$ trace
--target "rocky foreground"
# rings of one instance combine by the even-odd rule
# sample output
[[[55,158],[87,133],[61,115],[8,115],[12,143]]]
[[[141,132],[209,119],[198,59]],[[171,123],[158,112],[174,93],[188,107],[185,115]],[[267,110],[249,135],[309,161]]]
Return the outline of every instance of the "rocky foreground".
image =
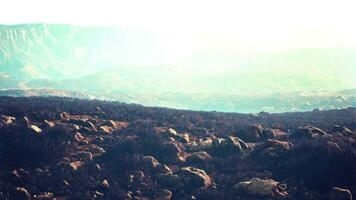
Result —
[[[275,114],[264,113],[254,114],[241,114],[210,112],[199,112],[147,107],[118,103],[61,98],[26,98],[0,97],[0,199],[55,199],[59,200],[86,199],[214,199],[315,199],[350,200],[356,191],[356,108],[325,111],[315,110],[311,112]]]

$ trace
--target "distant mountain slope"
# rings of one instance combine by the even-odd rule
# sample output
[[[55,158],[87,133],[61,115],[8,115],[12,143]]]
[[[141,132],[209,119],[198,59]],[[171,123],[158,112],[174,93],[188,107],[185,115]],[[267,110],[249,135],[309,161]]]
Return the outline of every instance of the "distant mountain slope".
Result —
[[[29,97],[33,96],[42,97],[48,97],[52,96],[61,97],[68,97],[86,99],[98,99],[98,97],[92,96],[94,95],[78,92],[60,90],[42,89],[30,89],[24,90],[14,89],[12,90],[0,90],[0,96],[4,96],[23,97]]]
[[[133,102],[146,105],[176,107],[197,110],[211,110],[253,112],[261,109],[275,112],[312,109],[316,107],[325,108],[335,108],[353,105],[354,93],[348,93],[347,99],[323,101],[332,97],[324,95],[330,93],[333,97],[339,96],[338,91],[353,89],[356,85],[355,67],[356,63],[356,49],[347,48],[305,49],[299,49],[277,52],[243,54],[232,51],[220,51],[214,48],[202,49],[193,52],[190,57],[182,57],[178,60],[166,63],[167,59],[172,56],[170,50],[175,48],[173,41],[178,38],[167,33],[164,38],[160,37],[151,33],[107,27],[89,27],[66,25],[34,24],[25,24],[21,25],[0,25],[0,89],[6,89],[16,91],[26,96],[26,92],[31,91],[35,94],[43,89],[49,89],[43,93],[39,92],[39,96],[56,91],[72,91],[82,94],[90,94],[96,97],[127,102]],[[164,47],[157,45],[167,42]],[[322,101],[317,98],[308,97],[321,97]]]
[[[144,48],[138,49],[134,49],[136,43],[144,44],[151,40],[150,36],[144,37],[141,32],[132,30],[124,32],[117,28],[103,27],[90,27],[66,25],[36,24],[23,24],[19,25],[0,25],[0,72],[9,76],[14,79],[41,79],[45,78],[49,79],[76,78],[96,72],[106,68],[116,66],[129,61],[131,55],[126,55],[135,52],[137,57],[142,57]]]

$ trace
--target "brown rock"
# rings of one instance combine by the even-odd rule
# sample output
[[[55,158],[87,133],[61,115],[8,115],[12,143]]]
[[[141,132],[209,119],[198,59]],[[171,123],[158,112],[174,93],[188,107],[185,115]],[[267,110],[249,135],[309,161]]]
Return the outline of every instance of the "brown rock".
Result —
[[[333,187],[328,196],[328,199],[331,200],[352,200],[352,194],[349,190],[340,188],[338,187]]]
[[[14,193],[13,197],[15,198],[13,199],[20,200],[29,200],[31,199],[31,195],[30,194],[25,188],[21,187],[17,187],[15,192]]]
[[[212,158],[208,153],[204,151],[199,151],[201,152],[196,152],[191,155],[188,157],[187,157],[186,161],[189,162],[204,162],[211,161],[212,159]]]
[[[177,173],[177,175],[183,179],[186,186],[190,188],[189,189],[195,188],[206,187],[210,186],[212,184],[212,180],[204,170],[192,167],[182,167]]]
[[[156,200],[169,200],[171,199],[173,194],[172,193],[172,192],[166,189],[157,189],[159,190],[155,191],[154,198]]]
[[[263,131],[263,127],[259,124],[253,124],[255,125],[250,125],[239,131],[236,135],[243,140],[249,142],[255,142],[259,140]]]

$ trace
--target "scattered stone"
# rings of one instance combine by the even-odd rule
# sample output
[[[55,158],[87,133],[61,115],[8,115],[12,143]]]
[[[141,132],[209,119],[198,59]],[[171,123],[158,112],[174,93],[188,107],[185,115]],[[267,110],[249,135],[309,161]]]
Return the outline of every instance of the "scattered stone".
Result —
[[[255,150],[253,151],[252,155],[260,159],[268,161],[274,161],[270,159],[273,159],[278,158],[282,155],[290,150],[292,146],[292,143],[284,141],[274,140],[269,139],[261,145],[257,146]]]
[[[171,199],[173,194],[172,193],[170,190],[164,189],[157,189],[159,190],[155,191],[154,198],[156,200],[169,200]]]
[[[112,134],[112,133],[114,129],[112,127],[108,126],[100,126],[99,129],[99,131],[103,131],[101,132],[108,134]]]
[[[15,192],[13,196],[15,198],[13,199],[20,200],[31,200],[31,196],[30,194],[25,188],[21,187],[17,187]]]
[[[282,186],[279,182],[272,180],[274,179],[269,179],[263,180],[258,178],[254,178],[248,181],[241,182],[234,186],[235,190],[246,192],[250,194],[265,196],[274,197],[285,197],[289,194],[285,191],[286,187],[283,183]]]
[[[344,189],[337,187],[333,187],[331,191],[330,191],[328,196],[329,198],[329,200],[352,200],[352,194],[348,189]]]
[[[159,161],[158,161],[152,156],[145,156],[142,158],[143,164],[146,167],[144,168],[152,169],[156,168],[159,164],[160,165]]]
[[[106,179],[101,182],[101,186],[105,189],[109,189],[110,186],[108,180]]]
[[[79,152],[78,155],[78,159],[82,161],[89,161],[93,160],[93,156],[91,152],[83,151],[81,152]]]
[[[55,125],[55,123],[47,120],[44,120],[45,127],[48,128],[53,128]]]
[[[61,119],[65,119],[69,118],[70,115],[66,112],[61,112],[59,115],[60,120]]]
[[[54,194],[51,192],[46,192],[42,193],[38,195],[34,195],[34,198],[37,200],[53,200],[53,198]]]
[[[30,127],[29,127],[34,133],[39,134],[42,132],[42,129],[35,125],[30,125]]]
[[[305,127],[300,127],[292,134],[292,138],[297,138],[295,139],[304,138],[313,138],[321,136],[325,136],[328,135],[327,133],[320,129],[316,127],[312,126],[303,126]]]
[[[69,165],[73,171],[76,171],[84,165],[84,162],[80,161],[76,161],[71,163],[69,164],[71,165]]]
[[[186,161],[189,162],[207,162],[212,160],[212,158],[208,153],[204,151],[199,151],[201,152],[196,152],[191,155],[188,157],[187,157]]]
[[[92,146],[90,150],[92,154],[99,155],[106,153],[104,152],[106,151],[102,148],[97,146]]]
[[[180,142],[185,143],[189,143],[190,139],[189,140],[189,135],[186,133],[177,133],[173,128],[169,128],[165,133],[168,137],[171,137]]]
[[[16,120],[16,118],[14,117],[4,115],[0,115],[0,123],[3,124],[8,125],[13,124]]]
[[[206,139],[201,141],[196,142],[194,141],[188,145],[190,145],[190,151],[202,151],[210,149],[214,147],[213,145],[213,141],[210,137]]]
[[[211,185],[212,183],[211,179],[208,175],[204,170],[192,167],[182,167],[177,173],[177,175],[183,179],[185,186],[189,187],[190,188],[194,188],[207,187]]]
[[[259,124],[253,124],[255,125],[250,125],[239,131],[236,135],[243,140],[249,142],[255,142],[259,140],[263,132],[263,127]]]

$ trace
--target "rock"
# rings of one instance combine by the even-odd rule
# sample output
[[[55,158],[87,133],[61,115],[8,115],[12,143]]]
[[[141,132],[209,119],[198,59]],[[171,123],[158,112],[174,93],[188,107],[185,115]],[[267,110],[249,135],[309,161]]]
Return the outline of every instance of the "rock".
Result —
[[[143,165],[145,168],[152,169],[156,168],[159,164],[160,165],[159,161],[157,160],[152,156],[144,156],[142,159]]]
[[[42,129],[35,125],[30,125],[29,129],[32,129],[30,130],[37,134],[40,134],[42,131]]]
[[[164,189],[158,189],[158,190],[154,192],[154,196],[153,196],[155,200],[169,200],[171,199],[173,194],[172,193],[170,190]]]
[[[17,187],[16,190],[13,195],[14,199],[19,200],[31,200],[31,196],[30,194],[25,188],[21,187]]]
[[[30,121],[25,115],[24,117],[19,119],[19,124],[23,126],[28,127],[30,126]]]
[[[94,200],[95,199],[102,199],[104,196],[104,194],[98,191],[95,191],[92,196]]]
[[[259,124],[253,124],[255,125],[250,125],[241,130],[237,133],[237,136],[243,140],[249,142],[255,142],[259,140],[263,132],[263,127]]]
[[[78,155],[78,159],[82,161],[89,161],[93,160],[93,156],[91,152],[83,151],[81,152],[79,152]]]
[[[107,179],[104,179],[101,183],[101,187],[104,189],[109,189],[110,187],[110,185]]]
[[[272,161],[277,158],[278,158],[282,155],[290,150],[292,146],[292,143],[283,141],[269,139],[261,145],[257,146],[255,150],[251,154],[257,158],[261,159],[264,161]]]
[[[46,128],[53,128],[55,125],[55,123],[47,120],[44,120],[45,129]]]
[[[325,136],[328,135],[327,133],[316,127],[312,126],[305,126],[303,127],[299,127],[291,136],[291,137],[296,139],[303,138],[313,138],[321,136]]]
[[[179,176],[175,174],[162,174],[164,173],[155,175],[155,179],[158,183],[160,185],[163,187],[167,187],[175,190],[184,186],[183,179]]]
[[[203,187],[207,187],[211,185],[212,183],[211,179],[208,175],[204,170],[192,167],[182,167],[177,173],[177,175],[183,179],[184,185],[190,189],[198,188]]]
[[[70,115],[66,112],[61,112],[59,115],[60,120],[61,119],[65,119],[69,118]]]
[[[96,128],[94,124],[88,120],[84,119],[78,119],[70,118],[69,123],[71,123],[81,126],[85,128],[87,128],[91,130],[96,130]]]
[[[76,161],[69,164],[69,165],[73,171],[76,171],[84,165],[84,162],[78,161]]]
[[[338,133],[344,136],[351,136],[355,134],[349,129],[348,128],[337,125],[335,125],[331,130],[332,133],[334,134]]]
[[[172,142],[166,142],[162,143],[162,150],[164,154],[164,157],[168,160],[173,161],[171,160],[178,161],[185,161],[185,153],[182,146],[179,142],[175,141],[170,141]]]
[[[164,174],[173,174],[171,170],[167,165],[163,164],[158,164],[160,165],[157,165],[156,169],[155,169],[157,173]]]
[[[220,146],[221,149],[231,152],[235,152],[240,153],[248,149],[249,149],[249,147],[245,142],[240,139],[236,137],[228,136],[226,139],[221,141]]]
[[[250,179],[252,180],[241,182],[239,183],[234,186],[234,189],[251,194],[256,195],[274,197],[286,197],[289,193],[285,192],[286,186],[282,185],[278,182],[273,180],[274,179],[268,179],[264,180],[257,178]]]
[[[228,136],[226,139],[222,138],[215,138],[217,137],[212,138],[210,137],[205,140],[197,142],[194,142],[190,143],[190,151],[201,151],[214,149],[215,151],[223,153],[241,153],[248,149],[249,149],[249,145],[237,137]]]
[[[16,118],[14,117],[4,115],[0,115],[0,123],[5,125],[9,125],[14,123],[16,120]]]
[[[79,142],[80,141],[84,140],[85,138],[81,133],[77,132],[76,132],[74,136],[75,141]]]
[[[92,146],[90,149],[91,153],[95,155],[100,155],[105,153],[106,151],[102,148],[95,145],[96,146]]]
[[[189,140],[189,135],[186,133],[177,133],[175,129],[170,128],[165,132],[164,133],[165,135],[169,137],[171,137],[180,142],[185,143],[189,143],[190,139]]]
[[[99,128],[99,132],[100,131],[107,134],[112,134],[112,133],[114,129],[112,127],[108,126],[100,126]]]
[[[264,129],[263,130],[263,131],[261,135],[261,138],[265,140],[268,139],[273,139],[278,138],[283,135],[285,135],[285,133],[278,129],[266,128]]]
[[[21,169],[16,169],[11,172],[11,176],[13,179],[14,180],[21,180],[23,181],[25,179],[29,179],[31,178],[31,174],[27,171],[23,169],[19,168]]]
[[[34,195],[34,198],[37,200],[53,200],[53,198],[54,194],[51,192],[46,192],[42,193],[38,195]]]
[[[105,121],[100,125],[104,126],[115,127],[116,125],[116,123],[112,120],[107,120]]]
[[[209,137],[207,139],[196,142],[193,142],[189,144],[189,150],[192,151],[202,151],[207,150],[213,148],[213,139]]]
[[[328,199],[331,200],[352,200],[352,194],[349,190],[340,188],[338,187],[333,187],[331,191],[329,192]]]
[[[191,155],[188,157],[187,157],[186,161],[189,162],[207,162],[212,160],[212,158],[208,153],[204,151],[199,151],[201,152],[196,152]]]

